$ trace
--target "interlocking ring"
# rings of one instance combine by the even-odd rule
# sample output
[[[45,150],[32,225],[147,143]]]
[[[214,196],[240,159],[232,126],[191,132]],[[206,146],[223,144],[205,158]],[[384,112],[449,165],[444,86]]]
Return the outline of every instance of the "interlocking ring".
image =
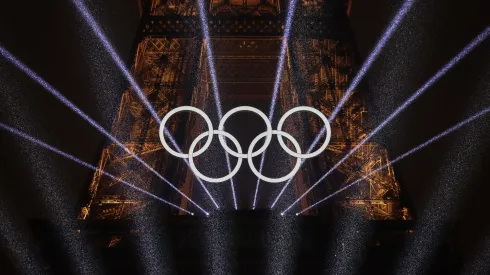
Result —
[[[300,168],[302,159],[298,157],[295,166],[291,172],[287,175],[283,177],[279,178],[270,178],[263,175],[256,169],[253,163],[252,156],[252,152],[255,145],[259,140],[267,134],[267,131],[258,135],[251,143],[248,150],[248,162],[249,166],[254,174],[262,180],[268,182],[273,183],[277,183],[281,182],[286,181],[293,177]],[[272,133],[278,135],[278,137],[283,136],[291,141],[295,147],[298,153],[301,153],[301,149],[299,143],[290,135],[288,133],[277,130],[273,130]]]
[[[160,124],[159,133],[160,139],[163,146],[169,153],[179,158],[189,158],[189,154],[185,154],[174,151],[166,142],[164,132],[165,125],[169,118],[176,113],[182,111],[188,111],[195,112],[203,117],[208,127],[208,131],[213,131],[212,123],[208,116],[201,110],[197,108],[190,106],[182,106],[172,110],[166,114]],[[206,150],[207,150],[210,145],[212,141],[212,135],[209,135],[207,140],[204,146],[198,151],[194,153],[194,156],[197,156],[201,154]]]
[[[256,114],[260,116],[264,121],[266,125],[267,129],[266,136],[267,134],[266,140],[263,146],[257,151],[252,153],[252,157],[257,156],[265,151],[269,145],[272,139],[272,127],[270,122],[266,115],[263,112],[256,108],[248,106],[243,106],[234,108],[226,113],[222,118],[219,125],[218,129],[224,131],[224,125],[227,119],[232,115],[240,111],[248,111]],[[248,158],[247,154],[239,154],[230,149],[227,145],[222,136],[219,136],[219,140],[221,144],[227,153],[238,158]]]
[[[241,166],[243,158],[246,158],[253,173],[262,180],[266,182],[276,183],[286,181],[292,178],[300,168],[303,159],[312,158],[322,153],[327,147],[331,137],[331,129],[327,118],[319,111],[313,108],[304,106],[297,107],[290,110],[283,115],[279,121],[277,130],[273,130],[270,122],[266,115],[256,108],[248,106],[243,106],[234,108],[225,114],[219,124],[218,130],[214,130],[210,119],[203,111],[191,106],[183,106],[175,109],[166,114],[160,125],[159,131],[160,139],[164,148],[171,154],[180,158],[188,158],[189,162],[189,166],[196,176],[209,182],[217,183],[226,181],[232,178],[237,173]],[[281,131],[283,125],[286,119],[292,114],[300,111],[307,111],[312,112],[320,117],[325,124],[326,128],[326,137],[323,145],[316,151],[312,153],[301,154],[301,149],[299,143],[288,133]],[[209,130],[201,134],[195,139],[191,143],[188,154],[180,153],[173,150],[167,143],[165,139],[164,132],[165,124],[171,116],[180,111],[188,111],[195,112],[204,118]],[[273,135],[277,135],[281,147],[290,155],[297,158],[296,164],[292,171],[285,176],[278,178],[270,178],[263,175],[256,169],[253,163],[253,158],[265,152],[271,141]],[[220,143],[227,153],[238,158],[236,166],[228,175],[218,178],[213,178],[203,175],[196,167],[193,159],[208,149],[212,141],[214,135],[218,135]],[[224,125],[227,119],[232,115],[241,111],[253,112],[258,115],[264,120],[267,130],[254,138],[249,147],[246,154],[242,153],[242,149],[237,139],[227,132],[224,131]],[[283,141],[282,137],[289,139],[295,145],[296,153],[289,149]],[[223,137],[229,138],[235,145],[237,152],[228,147]],[[202,148],[195,153],[194,150],[198,143],[207,136],[207,140]],[[256,151],[253,150],[258,141],[265,137],[265,141],[264,145]]]
[[[237,173],[241,166],[242,162],[242,158],[238,158],[237,164],[231,173],[226,176],[219,178],[211,178],[206,176],[199,172],[195,166],[193,158],[195,155],[193,152],[196,146],[200,140],[206,136],[211,136],[209,130],[199,135],[191,144],[189,150],[189,165],[192,171],[200,178],[209,182],[217,183],[226,181],[230,179]],[[214,130],[212,134],[216,134],[220,136],[220,138],[222,134],[223,136],[230,138],[237,148],[239,154],[243,151],[238,141],[235,137],[228,133],[224,131],[218,130]]]
[[[291,151],[285,144],[283,140],[281,135],[278,135],[278,140],[282,148],[289,154],[295,157],[305,159],[314,157],[322,153],[327,147],[331,137],[331,130],[329,122],[325,115],[318,110],[311,107],[304,106],[300,106],[292,109],[285,113],[281,118],[278,124],[278,131],[281,131],[283,125],[286,119],[292,114],[296,112],[305,111],[312,112],[321,118],[326,127],[326,137],[324,142],[322,146],[316,151],[312,153],[302,154]]]

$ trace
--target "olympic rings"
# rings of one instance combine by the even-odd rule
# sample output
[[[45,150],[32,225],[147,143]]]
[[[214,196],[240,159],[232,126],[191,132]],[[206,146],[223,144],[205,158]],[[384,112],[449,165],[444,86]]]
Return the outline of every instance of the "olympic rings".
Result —
[[[160,124],[159,133],[160,139],[163,146],[168,152],[175,156],[179,158],[189,158],[189,154],[179,153],[170,148],[170,146],[166,143],[165,139],[164,132],[165,125],[169,118],[176,113],[182,111],[190,111],[195,112],[204,118],[205,122],[206,122],[208,127],[208,131],[213,131],[212,123],[208,116],[204,112],[197,108],[190,106],[183,106],[172,110],[166,114]],[[204,152],[210,145],[212,141],[212,135],[209,135],[207,140],[204,146],[198,151],[194,153],[194,156],[197,156]]]
[[[278,124],[278,131],[281,131],[283,124],[288,117],[292,114],[296,112],[303,111],[307,111],[312,112],[321,118],[326,127],[326,138],[322,146],[316,151],[308,154],[304,154],[296,153],[292,151],[285,145],[281,135],[278,135],[278,139],[281,146],[287,153],[295,157],[305,159],[314,157],[322,153],[327,147],[331,137],[331,129],[328,120],[323,113],[318,110],[311,107],[304,106],[300,106],[292,109],[285,113],[281,118]]]
[[[193,159],[195,155],[194,151],[195,147],[200,140],[206,136],[211,136],[209,130],[199,135],[191,144],[189,150],[189,165],[192,171],[200,178],[209,182],[217,183],[226,181],[230,179],[237,173],[241,166],[242,162],[242,158],[238,158],[237,164],[231,173],[224,177],[220,178],[212,178],[205,176],[196,169]],[[239,154],[243,151],[238,141],[235,137],[228,133],[224,131],[218,130],[213,130],[213,134],[223,135],[231,139],[237,148]]]
[[[246,158],[252,171],[257,177],[266,182],[275,183],[286,181],[292,178],[301,167],[302,160],[314,157],[322,153],[327,147],[331,137],[331,129],[327,118],[319,111],[313,108],[305,106],[295,107],[284,114],[279,121],[277,130],[273,130],[270,122],[266,115],[256,108],[248,106],[243,106],[234,108],[225,114],[219,124],[218,130],[214,130],[210,119],[203,111],[191,106],[181,106],[167,113],[160,124],[159,133],[160,139],[163,146],[169,153],[179,158],[187,158],[189,162],[189,166],[195,175],[200,178],[209,182],[217,183],[226,181],[235,176],[241,166],[243,159]],[[301,111],[309,111],[319,116],[326,126],[326,137],[322,146],[316,151],[312,153],[301,154],[301,149],[299,143],[289,134],[281,130],[286,119],[292,114]],[[188,111],[195,112],[204,118],[209,130],[201,134],[195,139],[191,143],[188,154],[179,153],[170,148],[165,139],[164,132],[165,125],[170,117],[180,111]],[[292,171],[285,176],[278,178],[270,178],[263,175],[256,169],[253,163],[253,158],[265,152],[271,141],[273,135],[277,135],[281,147],[290,155],[297,158],[296,164]],[[227,153],[238,158],[235,168],[226,176],[219,178],[214,178],[208,177],[199,172],[194,163],[194,158],[201,154],[208,149],[212,141],[214,135],[218,135],[220,143]],[[227,119],[232,115],[241,111],[245,111],[254,113],[258,115],[264,120],[267,130],[254,138],[249,147],[246,154],[242,153],[242,149],[236,138],[224,130],[224,125]],[[295,145],[296,153],[289,149],[283,141],[282,137],[289,139]],[[237,152],[229,148],[225,142],[224,137],[229,138],[235,145]],[[207,136],[208,137],[203,147],[195,153],[194,150],[198,143]],[[254,148],[258,141],[265,137],[265,143],[261,148],[254,152]]]

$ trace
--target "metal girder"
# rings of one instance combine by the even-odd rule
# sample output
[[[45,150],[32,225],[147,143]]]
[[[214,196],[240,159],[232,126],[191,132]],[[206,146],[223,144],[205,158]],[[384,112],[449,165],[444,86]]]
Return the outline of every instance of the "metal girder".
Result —
[[[228,36],[283,36],[285,19],[281,16],[275,17],[268,16],[254,17],[248,16],[233,18],[226,16],[218,16],[214,17],[208,17],[208,28],[210,37],[219,36],[219,37]],[[178,16],[151,16],[145,24],[142,30],[142,37],[170,37],[179,38],[198,37],[202,36],[202,29],[199,17],[195,16],[184,17]],[[317,38],[319,37],[340,39],[344,37],[343,31],[335,21],[335,18],[324,17],[302,17],[294,21],[292,29],[295,36]]]
[[[292,41],[293,60],[296,65],[296,77],[301,86],[306,88],[306,104],[318,108],[328,117],[343,96],[353,74],[354,58],[351,45],[342,41],[327,39],[305,39],[299,38]],[[389,165],[386,169],[377,172],[344,193],[340,199],[342,205],[346,207],[361,207],[369,219],[398,219],[402,216],[400,211],[401,207],[397,202],[399,198],[399,186],[392,169]],[[369,131],[365,125],[366,112],[362,99],[354,93],[333,122],[331,120],[332,134],[332,139],[323,158],[316,163],[310,165],[310,174],[317,170],[321,176],[328,171],[357,145],[366,135]],[[332,173],[331,177],[335,177],[334,183],[317,190],[309,196],[321,198],[354,181],[382,166],[389,164],[388,153],[386,149],[374,143],[367,142],[348,158]],[[311,132],[315,135],[320,131],[321,125],[316,121],[310,121]],[[310,197],[311,204],[316,200]]]

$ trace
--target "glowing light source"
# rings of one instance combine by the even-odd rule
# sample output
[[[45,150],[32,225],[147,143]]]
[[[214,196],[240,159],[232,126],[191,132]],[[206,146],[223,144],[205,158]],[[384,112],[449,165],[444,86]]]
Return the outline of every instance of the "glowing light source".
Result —
[[[163,181],[198,208],[205,213],[208,213],[204,209],[192,200],[171,183],[140,158],[136,155],[95,121],[82,111],[52,86],[43,79],[10,53],[0,45],[0,54],[6,58],[19,69],[22,71],[44,88],[54,96],[61,102],[72,110],[89,123],[100,132],[112,141],[123,149],[130,155]]]
[[[329,121],[333,122],[336,116],[342,107],[349,98],[380,53],[412,6],[415,0],[406,0],[395,16],[392,20],[382,36],[353,80],[330,116]],[[283,60],[286,53],[286,49],[287,43],[283,44],[284,50],[281,47],[281,52],[280,61],[276,75],[276,80],[274,86],[274,91],[271,106],[270,116],[273,116],[273,110],[275,106],[280,82],[280,77],[282,69]],[[310,153],[319,141],[321,136],[325,133],[326,129],[324,126],[317,135],[307,152]],[[293,179],[289,179],[285,184],[271,206],[273,208]],[[254,204],[253,208],[255,209],[255,205],[260,179],[257,181],[256,194],[254,198]],[[292,11],[288,10],[288,20],[289,18],[289,13],[294,14],[294,10]],[[286,25],[287,37],[289,37],[289,31]],[[263,163],[263,158],[261,161],[261,170]],[[295,5],[296,1],[292,1]],[[286,36],[286,30],[285,32],[285,38]],[[279,66],[281,67],[279,71]]]
[[[1,128],[15,135],[27,140],[40,146],[62,156],[88,168],[101,173],[136,190],[145,194],[149,196],[173,207],[183,211],[189,214],[194,215],[194,213],[180,207],[157,196],[134,185],[128,182],[114,176],[94,166],[79,159],[56,148],[27,134],[7,125],[0,123],[0,128]]]
[[[137,95],[146,107],[158,124],[161,122],[158,114],[146,97],[146,96],[133,77],[130,72],[126,67],[107,37],[85,5],[82,0],[71,0],[79,12],[83,17],[94,33],[99,39],[102,44],[124,76],[134,89]],[[219,206],[202,181],[197,176],[196,178],[217,209],[219,209]],[[183,152],[169,131],[165,127],[164,132],[179,153]],[[188,160],[184,160],[188,166],[189,166]]]
[[[317,202],[295,214],[298,215],[314,207],[338,194],[368,178],[373,174],[378,172],[391,166],[397,162],[424,148],[432,143],[449,134],[459,129],[469,123],[481,117],[490,112],[490,106],[480,112],[457,124],[451,127],[437,135],[431,138],[425,142],[415,147],[403,154],[399,156],[390,162],[374,170],[355,181],[345,186]]]
[[[206,48],[206,52],[210,73],[213,89],[213,93],[217,110],[219,120],[223,119],[222,118],[222,108],[219,91],[218,87],[217,76],[214,64],[214,59],[209,37],[210,37],[209,32],[206,13],[207,13],[206,9],[204,6],[203,0],[198,0],[198,12],[200,20],[204,38],[203,42]],[[230,182],[231,186],[234,205],[235,210],[239,209],[238,208],[237,201],[234,186],[233,178],[230,178]],[[228,171],[231,172],[232,170],[230,161],[228,153],[225,153]]]
[[[431,78],[409,98],[400,106],[386,119],[379,125],[360,142],[345,156],[338,162],[325,174],[295,201],[283,211],[284,213],[288,211],[296,204],[307,194],[311,191],[336,169],[348,158],[353,154],[364,144],[397,116],[401,112],[406,108],[443,76],[454,66],[484,40],[490,35],[490,27],[488,27],[481,33],[470,43]]]

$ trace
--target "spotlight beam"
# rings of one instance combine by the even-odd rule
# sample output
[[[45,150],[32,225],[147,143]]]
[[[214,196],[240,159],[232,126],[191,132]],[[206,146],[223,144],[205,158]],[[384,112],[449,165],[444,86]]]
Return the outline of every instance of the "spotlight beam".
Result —
[[[372,51],[351,83],[341,99],[334,109],[329,119],[330,122],[334,122],[335,118],[340,110],[350,97],[360,82],[379,55],[381,51],[385,46],[416,0],[406,0],[396,14]],[[321,137],[325,134],[326,128],[322,127],[321,131],[317,135],[306,153],[310,153],[318,143]],[[283,187],[271,206],[272,209],[294,178],[290,178]],[[274,94],[273,98],[274,106],[278,94]],[[274,88],[276,92],[276,84],[279,80],[276,74],[276,82]],[[254,199],[254,208],[255,206],[255,197]],[[303,160],[301,165],[303,164],[305,160]],[[261,168],[262,166],[262,159],[261,161]],[[278,84],[277,89],[278,91]],[[258,190],[258,183],[257,188]]]
[[[0,220],[2,221],[0,224],[0,246],[6,255],[10,255],[11,262],[17,270],[22,271],[21,274],[44,274],[43,269],[43,264],[35,248],[33,248],[33,243],[26,236],[27,230],[24,229],[18,219],[17,213],[12,213],[10,207],[7,208],[7,204],[4,203],[5,198],[2,193],[0,201]]]
[[[291,0],[288,7],[287,16],[285,26],[284,34],[281,46],[279,60],[277,66],[276,75],[273,89],[273,93],[270,107],[269,112],[269,121],[273,118],[274,114],[274,110],[276,105],[279,92],[281,77],[284,66],[284,63],[287,51],[287,47],[290,35],[291,28],[294,16],[297,0]]]
[[[136,92],[138,96],[156,121],[159,123],[161,121],[158,114],[147,99],[146,96],[134,79],[129,71],[104,33],[100,27],[83,2],[83,0],[72,0],[72,2],[83,17],[94,33],[99,39],[102,44],[124,76],[129,82]]]
[[[218,118],[221,120],[223,115],[222,112],[222,108],[218,86],[216,70],[214,64],[214,58],[211,46],[209,31],[208,27],[207,20],[206,10],[204,6],[203,0],[197,0],[199,12],[198,12],[201,23],[201,27],[203,32],[204,40],[203,42],[206,48],[206,55],[208,60],[208,64],[213,88],[213,93],[218,114]],[[237,200],[235,191],[233,177],[230,180],[235,211],[238,209]],[[232,170],[228,152],[225,153],[228,171],[231,172]]]
[[[277,66],[272,98],[269,111],[269,121],[272,121],[276,104],[280,86],[281,77],[284,66],[288,43],[289,39],[297,2],[297,0],[291,0],[289,4],[287,14],[284,32],[283,38],[280,50],[279,60]],[[260,178],[257,179],[255,194],[253,201],[253,205],[252,209],[255,210],[260,182]],[[259,168],[259,172],[262,173],[264,163],[265,159],[265,152],[261,154],[261,159]]]
[[[5,124],[0,123],[0,128],[9,132],[14,135],[22,138],[38,145],[55,153],[73,161],[92,170],[102,173],[102,174],[120,182],[136,190],[149,196],[173,207],[183,211],[189,214],[194,215],[194,213],[180,207],[153,194],[138,187],[134,185],[102,170],[73,156],[58,149],[27,134]]]
[[[396,30],[403,19],[411,8],[415,1],[416,0],[406,0],[395,16],[392,20],[382,36],[355,77],[351,83],[343,96],[336,106],[330,117],[330,121],[333,122],[340,110],[349,98],[362,79],[379,55],[381,51],[385,46],[393,34]]]
[[[285,191],[292,181],[293,181],[294,177],[293,177],[288,180],[279,193],[276,197],[270,208],[274,208],[276,204]],[[320,132],[316,137],[314,141],[310,147],[308,149],[306,154],[311,153],[322,136],[325,133],[326,129],[327,128],[323,127]],[[303,165],[306,160],[307,159],[303,159],[301,162],[301,166]]]
[[[108,132],[101,126],[81,110],[65,97],[61,93],[48,83],[42,78],[30,69],[0,45],[0,54],[9,60],[15,66],[26,74],[49,92],[54,96],[62,103],[76,113],[81,117],[88,122],[101,133],[123,149],[131,156],[142,164],[155,175],[166,183],[172,188],[207,215],[210,214],[182,192],[169,181],[161,175],[149,165]]]
[[[443,76],[455,65],[474,49],[477,46],[490,35],[490,27],[488,27],[481,33],[469,44],[432,77],[408,99],[401,105],[385,120],[379,125],[365,138],[360,142],[345,156],[326,173],[295,201],[282,212],[283,215],[288,211],[319,184],[348,158],[353,154],[364,144],[369,140],[400,113],[417,99],[421,95]]]
[[[151,115],[159,125],[161,121],[157,113],[150,103],[132,75],[126,67],[107,37],[83,2],[82,0],[71,0],[79,12],[83,17],[94,33],[98,38],[117,66],[127,80],[134,89],[137,95],[151,114]],[[219,206],[202,181],[198,176],[196,178],[217,209],[219,209]],[[183,152],[167,128],[164,128],[164,132],[179,153]],[[189,165],[188,160],[184,159],[188,167]]]
[[[295,214],[298,215],[310,209],[315,207],[321,203],[335,196],[340,193],[364,180],[368,179],[371,175],[378,172],[391,166],[397,162],[405,158],[433,143],[445,136],[450,134],[471,122],[485,115],[490,112],[490,107],[487,108],[459,123],[451,127],[437,135],[431,138],[425,142],[415,147],[391,161],[386,164],[363,176],[357,180],[347,185],[324,198],[301,211]]]

